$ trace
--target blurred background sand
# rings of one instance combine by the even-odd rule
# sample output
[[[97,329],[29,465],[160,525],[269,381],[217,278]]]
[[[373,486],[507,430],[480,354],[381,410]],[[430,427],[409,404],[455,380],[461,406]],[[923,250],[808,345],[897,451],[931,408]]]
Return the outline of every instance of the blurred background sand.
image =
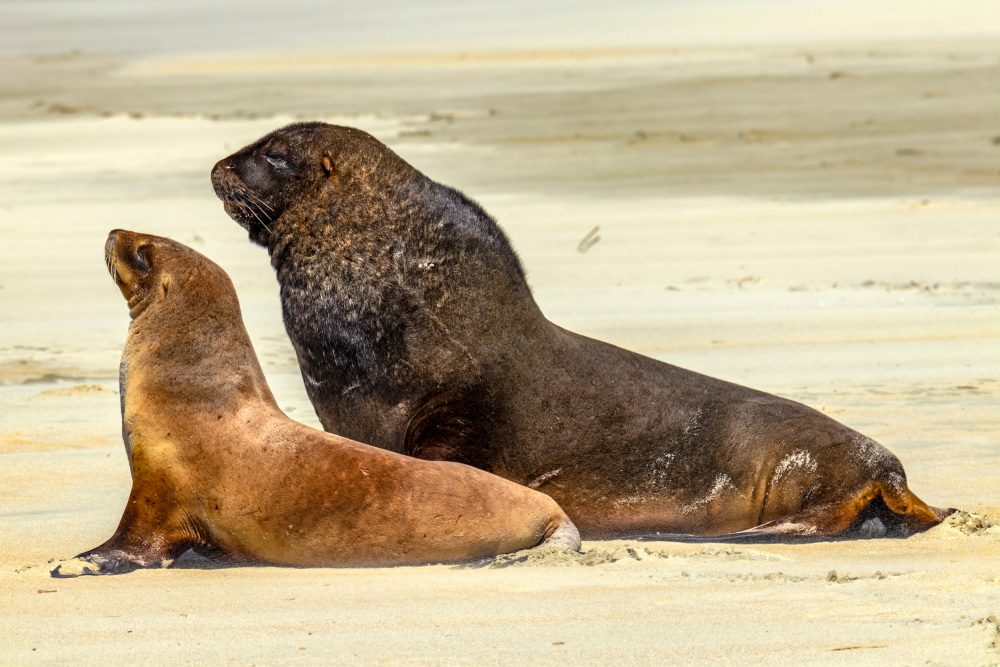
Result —
[[[106,231],[118,227],[172,236],[219,261],[236,283],[250,332],[279,402],[296,419],[316,425],[281,323],[276,284],[264,251],[250,245],[213,196],[207,174],[214,161],[285,122],[319,119],[358,126],[374,134],[427,174],[478,199],[512,237],[543,311],[559,324],[682,366],[804,401],[882,442],[902,458],[915,492],[931,503],[1000,518],[1000,4],[986,0],[812,3],[806,0],[537,3],[381,2],[369,8],[311,1],[272,4],[157,2],[4,1],[0,12],[0,445],[0,663],[187,662],[283,664],[290,661],[391,663],[792,663],[994,664],[1000,661],[1000,528],[964,517],[912,539],[746,547],[628,542],[588,542],[584,559],[543,558],[502,569],[301,570],[188,566],[111,578],[49,580],[47,563],[95,546],[113,532],[130,486],[118,415],[117,367],[129,317],[101,257]]]

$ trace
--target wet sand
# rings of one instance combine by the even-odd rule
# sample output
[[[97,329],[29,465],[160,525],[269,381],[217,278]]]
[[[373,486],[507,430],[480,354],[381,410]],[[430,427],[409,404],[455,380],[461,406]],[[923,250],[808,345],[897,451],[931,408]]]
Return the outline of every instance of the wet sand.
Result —
[[[9,664],[151,661],[279,664],[289,662],[482,663],[787,663],[996,664],[1000,658],[1000,472],[1000,88],[1000,39],[982,38],[802,45],[475,49],[361,53],[102,55],[86,51],[4,56],[0,96],[0,397],[0,608],[7,610],[0,634],[0,662]],[[296,419],[315,425],[280,318],[276,284],[264,251],[251,246],[211,193],[207,172],[215,160],[278,125],[307,117],[347,123],[372,132],[425,172],[479,200],[509,233],[544,312],[561,325],[682,366],[803,401],[877,439],[903,459],[912,488],[929,503],[972,512],[913,539],[740,546],[627,541],[586,543],[583,557],[552,553],[481,570],[448,566],[367,570],[220,568],[195,560],[170,570],[66,581],[48,578],[50,563],[101,543],[116,526],[130,484],[118,417],[117,364],[129,317],[101,257],[106,231],[118,227],[172,236],[219,261],[235,281],[252,338],[280,404]]]

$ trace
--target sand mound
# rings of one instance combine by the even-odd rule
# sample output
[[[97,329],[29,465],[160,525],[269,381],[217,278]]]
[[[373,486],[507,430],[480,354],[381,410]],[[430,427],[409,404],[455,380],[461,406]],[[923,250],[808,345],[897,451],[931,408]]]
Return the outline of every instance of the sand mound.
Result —
[[[596,545],[581,554],[580,563],[589,566],[626,561],[647,561],[670,558],[670,554],[662,551],[652,550],[645,547],[625,544]]]
[[[1000,526],[991,520],[988,516],[959,510],[947,517],[937,530],[959,533],[963,535],[993,535],[1000,536]]]

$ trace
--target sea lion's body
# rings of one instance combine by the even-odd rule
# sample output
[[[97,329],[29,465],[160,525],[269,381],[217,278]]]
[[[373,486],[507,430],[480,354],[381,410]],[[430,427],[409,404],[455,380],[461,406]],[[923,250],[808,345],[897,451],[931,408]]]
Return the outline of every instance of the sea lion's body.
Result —
[[[462,461],[551,494],[588,537],[655,532],[716,535],[754,529],[768,535],[839,535],[873,515],[905,533],[937,524],[945,513],[926,506],[908,490],[900,461],[874,441],[799,403],[688,371],[565,330],[547,321],[533,299],[519,261],[496,223],[464,194],[430,180],[369,135],[351,129],[309,122],[278,130],[217,164],[212,181],[229,214],[248,230],[252,240],[267,247],[279,281],[286,328],[296,350],[308,393],[325,428],[391,450],[426,458]]]
[[[285,417],[274,401],[244,327],[233,287],[220,267],[186,247],[166,239],[115,231],[109,239],[108,252],[114,273],[127,296],[133,315],[121,368],[123,432],[133,476],[132,492],[118,530],[108,542],[58,570],[58,574],[103,573],[164,564],[189,548],[230,561],[303,566],[395,565],[464,560],[530,548],[548,539],[578,547],[575,530],[554,501],[542,494],[462,464],[417,460],[307,427]],[[149,271],[140,288],[133,287],[135,252]]]

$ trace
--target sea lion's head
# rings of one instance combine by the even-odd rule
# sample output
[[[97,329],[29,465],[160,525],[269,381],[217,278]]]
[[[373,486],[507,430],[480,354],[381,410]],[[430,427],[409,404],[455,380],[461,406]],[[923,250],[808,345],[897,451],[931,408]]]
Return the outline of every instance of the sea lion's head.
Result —
[[[250,240],[266,247],[277,232],[275,226],[285,213],[295,210],[304,213],[299,220],[327,224],[339,213],[349,214],[352,209],[369,206],[371,198],[389,196],[394,186],[417,172],[377,139],[358,129],[317,122],[292,124],[274,131],[217,163],[211,173],[213,187],[228,214],[249,233]],[[311,230],[318,236],[326,229]]]
[[[218,295],[233,292],[232,285],[224,271],[205,256],[182,244],[167,238],[117,229],[109,233],[105,246],[105,260],[110,274],[128,303],[133,320],[152,305],[165,300],[172,295],[177,302],[191,298],[177,299],[177,292],[182,292],[189,296],[210,291],[213,307],[218,308]],[[173,289],[182,286],[183,290]]]

